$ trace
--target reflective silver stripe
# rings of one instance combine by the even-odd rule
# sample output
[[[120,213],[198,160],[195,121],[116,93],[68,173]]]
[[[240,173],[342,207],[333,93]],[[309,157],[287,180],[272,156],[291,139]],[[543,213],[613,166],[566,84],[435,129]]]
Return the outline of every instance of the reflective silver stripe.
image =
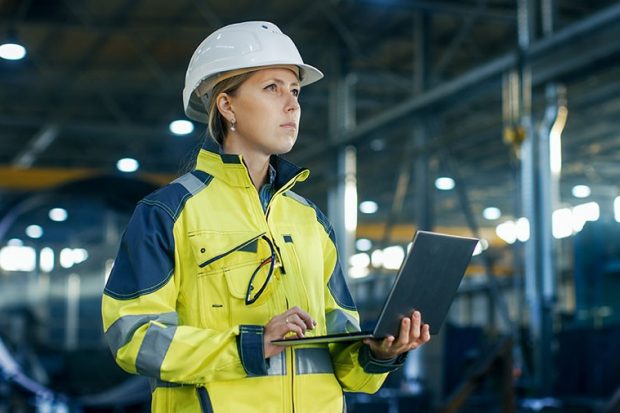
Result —
[[[284,193],[284,195],[293,199],[306,206],[311,206],[306,199],[302,197],[294,192],[289,190]]]
[[[118,350],[129,342],[138,328],[154,320],[166,325],[178,325],[178,316],[176,312],[168,312],[170,313],[134,315],[126,315],[116,320],[108,329],[105,334],[105,339],[114,356],[118,351]]]
[[[161,377],[161,367],[168,349],[176,331],[176,326],[170,327],[161,327],[155,324],[151,324],[146,333],[136,359],[136,368],[137,372],[143,375],[159,378]]]
[[[297,375],[308,374],[329,374],[334,372],[329,350],[326,348],[304,348],[295,350],[295,372]]]
[[[267,371],[269,376],[281,376],[286,375],[286,352],[282,352],[278,354],[269,358],[269,367]]]
[[[355,317],[344,311],[340,310],[334,310],[326,314],[326,320],[327,334],[332,334],[352,332],[357,332],[361,331],[359,323]]]
[[[206,187],[205,183],[192,174],[188,173],[171,182],[174,183],[178,183],[185,187],[187,191],[193,195],[197,193],[205,187]]]

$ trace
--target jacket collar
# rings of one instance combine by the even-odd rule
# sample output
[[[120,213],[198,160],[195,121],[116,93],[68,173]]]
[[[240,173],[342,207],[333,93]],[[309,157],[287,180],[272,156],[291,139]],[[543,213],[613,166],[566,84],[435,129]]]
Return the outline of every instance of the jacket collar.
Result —
[[[206,172],[218,179],[222,180],[232,186],[243,187],[253,186],[248,171],[241,155],[223,153],[220,145],[212,139],[207,136],[198,155],[196,169]],[[310,173],[308,169],[299,167],[292,163],[276,155],[271,155],[270,164],[275,170],[275,177],[274,190],[277,191],[288,184],[292,187],[295,182],[301,182],[306,180]]]

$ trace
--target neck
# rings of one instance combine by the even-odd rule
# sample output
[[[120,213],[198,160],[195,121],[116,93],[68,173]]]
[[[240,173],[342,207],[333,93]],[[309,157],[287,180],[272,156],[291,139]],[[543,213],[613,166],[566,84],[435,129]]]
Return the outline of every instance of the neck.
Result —
[[[257,191],[268,181],[268,172],[270,155],[259,153],[255,151],[249,151],[244,148],[234,144],[234,140],[230,139],[226,139],[224,142],[223,149],[224,153],[231,154],[238,154],[242,156],[248,170],[251,180]]]
[[[250,156],[242,154],[242,155],[251,178],[252,182],[257,190],[258,191],[268,180],[269,157],[264,157]]]

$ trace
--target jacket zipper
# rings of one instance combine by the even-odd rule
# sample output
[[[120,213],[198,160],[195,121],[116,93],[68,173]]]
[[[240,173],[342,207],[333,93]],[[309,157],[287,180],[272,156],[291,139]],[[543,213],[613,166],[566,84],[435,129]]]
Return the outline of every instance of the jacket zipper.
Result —
[[[291,188],[297,180],[296,178],[303,172],[303,168],[299,173],[295,175],[292,179],[275,193],[273,195],[270,200],[264,213],[265,221],[268,229],[269,227],[268,220],[271,207],[273,201],[277,196]],[[289,358],[291,361],[291,403],[292,413],[296,412],[295,411],[294,396],[294,390],[295,382],[294,378],[295,374],[295,367],[294,352],[293,348],[290,348],[285,351],[290,352],[288,359]],[[280,261],[282,265],[282,273],[286,274],[282,260],[280,256]],[[280,252],[277,243],[273,242],[279,256]],[[289,306],[288,299],[285,294],[286,307],[288,310]],[[262,212],[262,206],[257,192],[257,196]],[[274,236],[271,236],[272,241]],[[249,170],[248,175],[249,177]]]
[[[292,413],[296,412],[295,411],[294,396],[294,390],[295,382],[294,384],[295,368],[295,356],[293,347],[290,347],[285,350],[290,353],[287,356],[288,360],[289,358],[291,362],[291,401]],[[286,308],[289,309],[289,304],[288,299],[285,294],[285,296]]]
[[[266,232],[263,232],[257,236],[250,239],[250,240],[246,241],[230,250],[223,253],[217,256],[211,258],[198,266],[202,268],[209,264],[210,264],[246,246],[257,240],[259,238],[266,234]]]
[[[270,208],[272,204],[272,202],[276,197],[277,196],[285,192],[295,185],[293,184],[295,183],[297,179],[296,178],[304,171],[302,170],[286,184],[282,187],[275,193],[273,195],[270,200],[270,201],[267,206],[265,214],[266,219],[266,221],[268,217],[270,212]]]
[[[295,374],[295,357],[294,350],[291,346],[290,349],[291,371],[291,399],[292,413],[296,412],[295,411],[294,394],[295,394],[294,390],[295,386],[294,380]]]
[[[300,174],[298,174],[272,196],[268,205],[265,212],[265,220],[269,229],[268,221],[269,215],[271,208],[272,203],[275,197],[283,193],[292,187],[296,181],[296,177]],[[273,236],[270,238],[273,240],[274,244],[281,266],[281,271],[284,276],[286,271],[278,243],[275,241]],[[288,302],[287,307],[288,309]]]

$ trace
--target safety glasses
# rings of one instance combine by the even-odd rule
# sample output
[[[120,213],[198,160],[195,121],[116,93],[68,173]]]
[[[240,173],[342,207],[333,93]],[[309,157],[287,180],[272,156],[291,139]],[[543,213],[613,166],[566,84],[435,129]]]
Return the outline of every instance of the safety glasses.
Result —
[[[257,301],[265,290],[272,276],[278,260],[276,252],[272,241],[267,236],[263,235],[259,240],[265,240],[269,247],[270,255],[266,258],[262,260],[254,271],[249,281],[248,286],[246,291],[245,302],[246,305],[250,305]],[[262,283],[259,289],[254,286],[255,282]]]

